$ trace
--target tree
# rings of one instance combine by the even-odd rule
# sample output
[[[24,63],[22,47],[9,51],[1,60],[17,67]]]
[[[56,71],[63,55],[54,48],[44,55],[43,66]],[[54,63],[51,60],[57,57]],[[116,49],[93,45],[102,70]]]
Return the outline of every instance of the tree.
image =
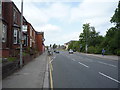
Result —
[[[57,48],[57,45],[55,44],[53,44],[53,49]]]
[[[80,45],[79,41],[71,41],[68,47],[68,50],[72,49],[72,50],[76,51],[80,51]]]
[[[96,47],[95,46],[100,42],[97,40],[99,36],[99,32],[96,32],[95,27],[89,27],[91,28],[90,33],[88,40],[89,40],[88,43],[88,45]]]
[[[87,43],[88,47],[88,50],[90,50],[90,53],[92,49],[97,47],[98,49],[98,45],[100,45],[102,41],[103,37],[99,35],[99,32],[96,32],[95,27],[92,26],[92,28],[88,22],[87,24],[83,24],[83,33],[80,34],[79,39],[80,43],[82,46],[81,51],[84,52],[85,52],[85,47]],[[94,51],[96,50],[95,48]],[[90,48],[89,49],[89,47],[90,47]],[[100,51],[100,50],[99,49],[99,51]]]
[[[118,33],[116,27],[112,27],[106,32],[105,41],[103,42],[103,46],[107,48],[105,49],[109,52],[107,53],[116,54],[117,54],[117,50],[119,45],[118,44]]]
[[[83,25],[83,33],[80,34],[79,39],[80,43],[82,46],[81,51],[84,52],[85,50],[85,45],[88,45],[89,43],[90,31],[90,24],[88,23],[84,24]]]
[[[110,37],[112,37],[110,41],[108,42],[112,45],[110,45],[110,49],[112,49],[112,53],[116,54],[117,52],[117,55],[120,55],[120,45],[119,47],[120,41],[120,0],[118,3],[118,8],[116,8],[115,12],[110,21],[111,23],[115,23],[116,26],[114,28],[110,28],[108,32],[109,34],[106,35],[109,36],[110,33],[115,34]]]
[[[115,12],[110,21],[112,22],[110,23],[115,23],[117,28],[120,28],[120,0],[118,3],[118,8],[116,8]]]
[[[52,45],[53,44],[50,44],[50,48]]]
[[[90,36],[90,24],[88,23],[84,24],[83,25],[83,33],[84,37],[83,38],[85,39],[86,43],[87,43]]]

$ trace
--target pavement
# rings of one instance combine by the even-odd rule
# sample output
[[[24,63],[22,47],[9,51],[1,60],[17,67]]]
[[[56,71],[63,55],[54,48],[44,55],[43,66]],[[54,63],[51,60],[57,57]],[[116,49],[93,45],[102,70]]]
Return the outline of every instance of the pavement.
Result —
[[[76,53],[85,55],[98,57],[101,58],[113,60],[119,60],[120,58],[120,56],[114,55],[104,55],[104,56],[101,54],[87,54],[89,53],[85,54],[87,53],[82,53],[76,52]]]
[[[2,63],[0,61],[0,90],[2,89]]]
[[[120,80],[118,64],[117,56],[115,56],[114,60],[108,56],[105,59],[102,55],[98,56],[91,54],[91,55],[80,53],[69,54],[67,51],[61,51],[60,54],[54,54],[52,62],[53,71],[52,72],[53,84],[53,88],[118,88],[119,85],[120,87]]]
[[[13,75],[6,77],[8,78],[3,79],[2,84],[2,88],[49,88],[49,81],[48,76],[49,78],[48,71],[48,63],[47,63],[48,61],[47,52],[44,53],[27,64],[22,68],[16,72],[12,74]]]

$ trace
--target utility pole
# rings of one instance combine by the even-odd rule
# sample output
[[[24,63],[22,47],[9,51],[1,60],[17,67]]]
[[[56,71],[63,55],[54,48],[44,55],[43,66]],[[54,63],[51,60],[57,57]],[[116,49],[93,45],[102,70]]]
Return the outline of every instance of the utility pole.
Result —
[[[86,54],[87,52],[87,29],[86,31]]]
[[[21,0],[21,26],[20,30],[21,28],[20,33],[20,67],[21,69],[23,64],[22,55],[22,32],[23,20],[23,0]]]

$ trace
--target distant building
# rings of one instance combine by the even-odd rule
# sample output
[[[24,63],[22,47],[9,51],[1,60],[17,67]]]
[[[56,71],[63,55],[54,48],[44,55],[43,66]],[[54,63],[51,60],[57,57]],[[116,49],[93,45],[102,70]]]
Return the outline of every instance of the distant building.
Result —
[[[69,43],[64,43],[65,49],[68,50]]]

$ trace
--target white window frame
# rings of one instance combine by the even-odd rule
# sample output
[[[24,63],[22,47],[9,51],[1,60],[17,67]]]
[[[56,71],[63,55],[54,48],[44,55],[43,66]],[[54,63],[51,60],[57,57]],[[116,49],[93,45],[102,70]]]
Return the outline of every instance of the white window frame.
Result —
[[[18,38],[17,39],[18,35],[17,37],[18,33],[18,31],[15,27],[13,37],[13,43],[16,44],[17,44]],[[16,39],[15,40],[15,38],[16,38]]]
[[[30,39],[30,47],[32,47],[32,39]]]
[[[24,35],[24,46],[27,46],[27,35]]]
[[[30,35],[32,38],[32,26],[30,29]]]
[[[23,29],[22,31],[27,31],[27,25],[23,25],[22,28],[23,26],[22,30]]]
[[[2,24],[2,42],[6,42],[6,41],[7,37],[6,39],[7,33],[7,26],[4,24]]]

